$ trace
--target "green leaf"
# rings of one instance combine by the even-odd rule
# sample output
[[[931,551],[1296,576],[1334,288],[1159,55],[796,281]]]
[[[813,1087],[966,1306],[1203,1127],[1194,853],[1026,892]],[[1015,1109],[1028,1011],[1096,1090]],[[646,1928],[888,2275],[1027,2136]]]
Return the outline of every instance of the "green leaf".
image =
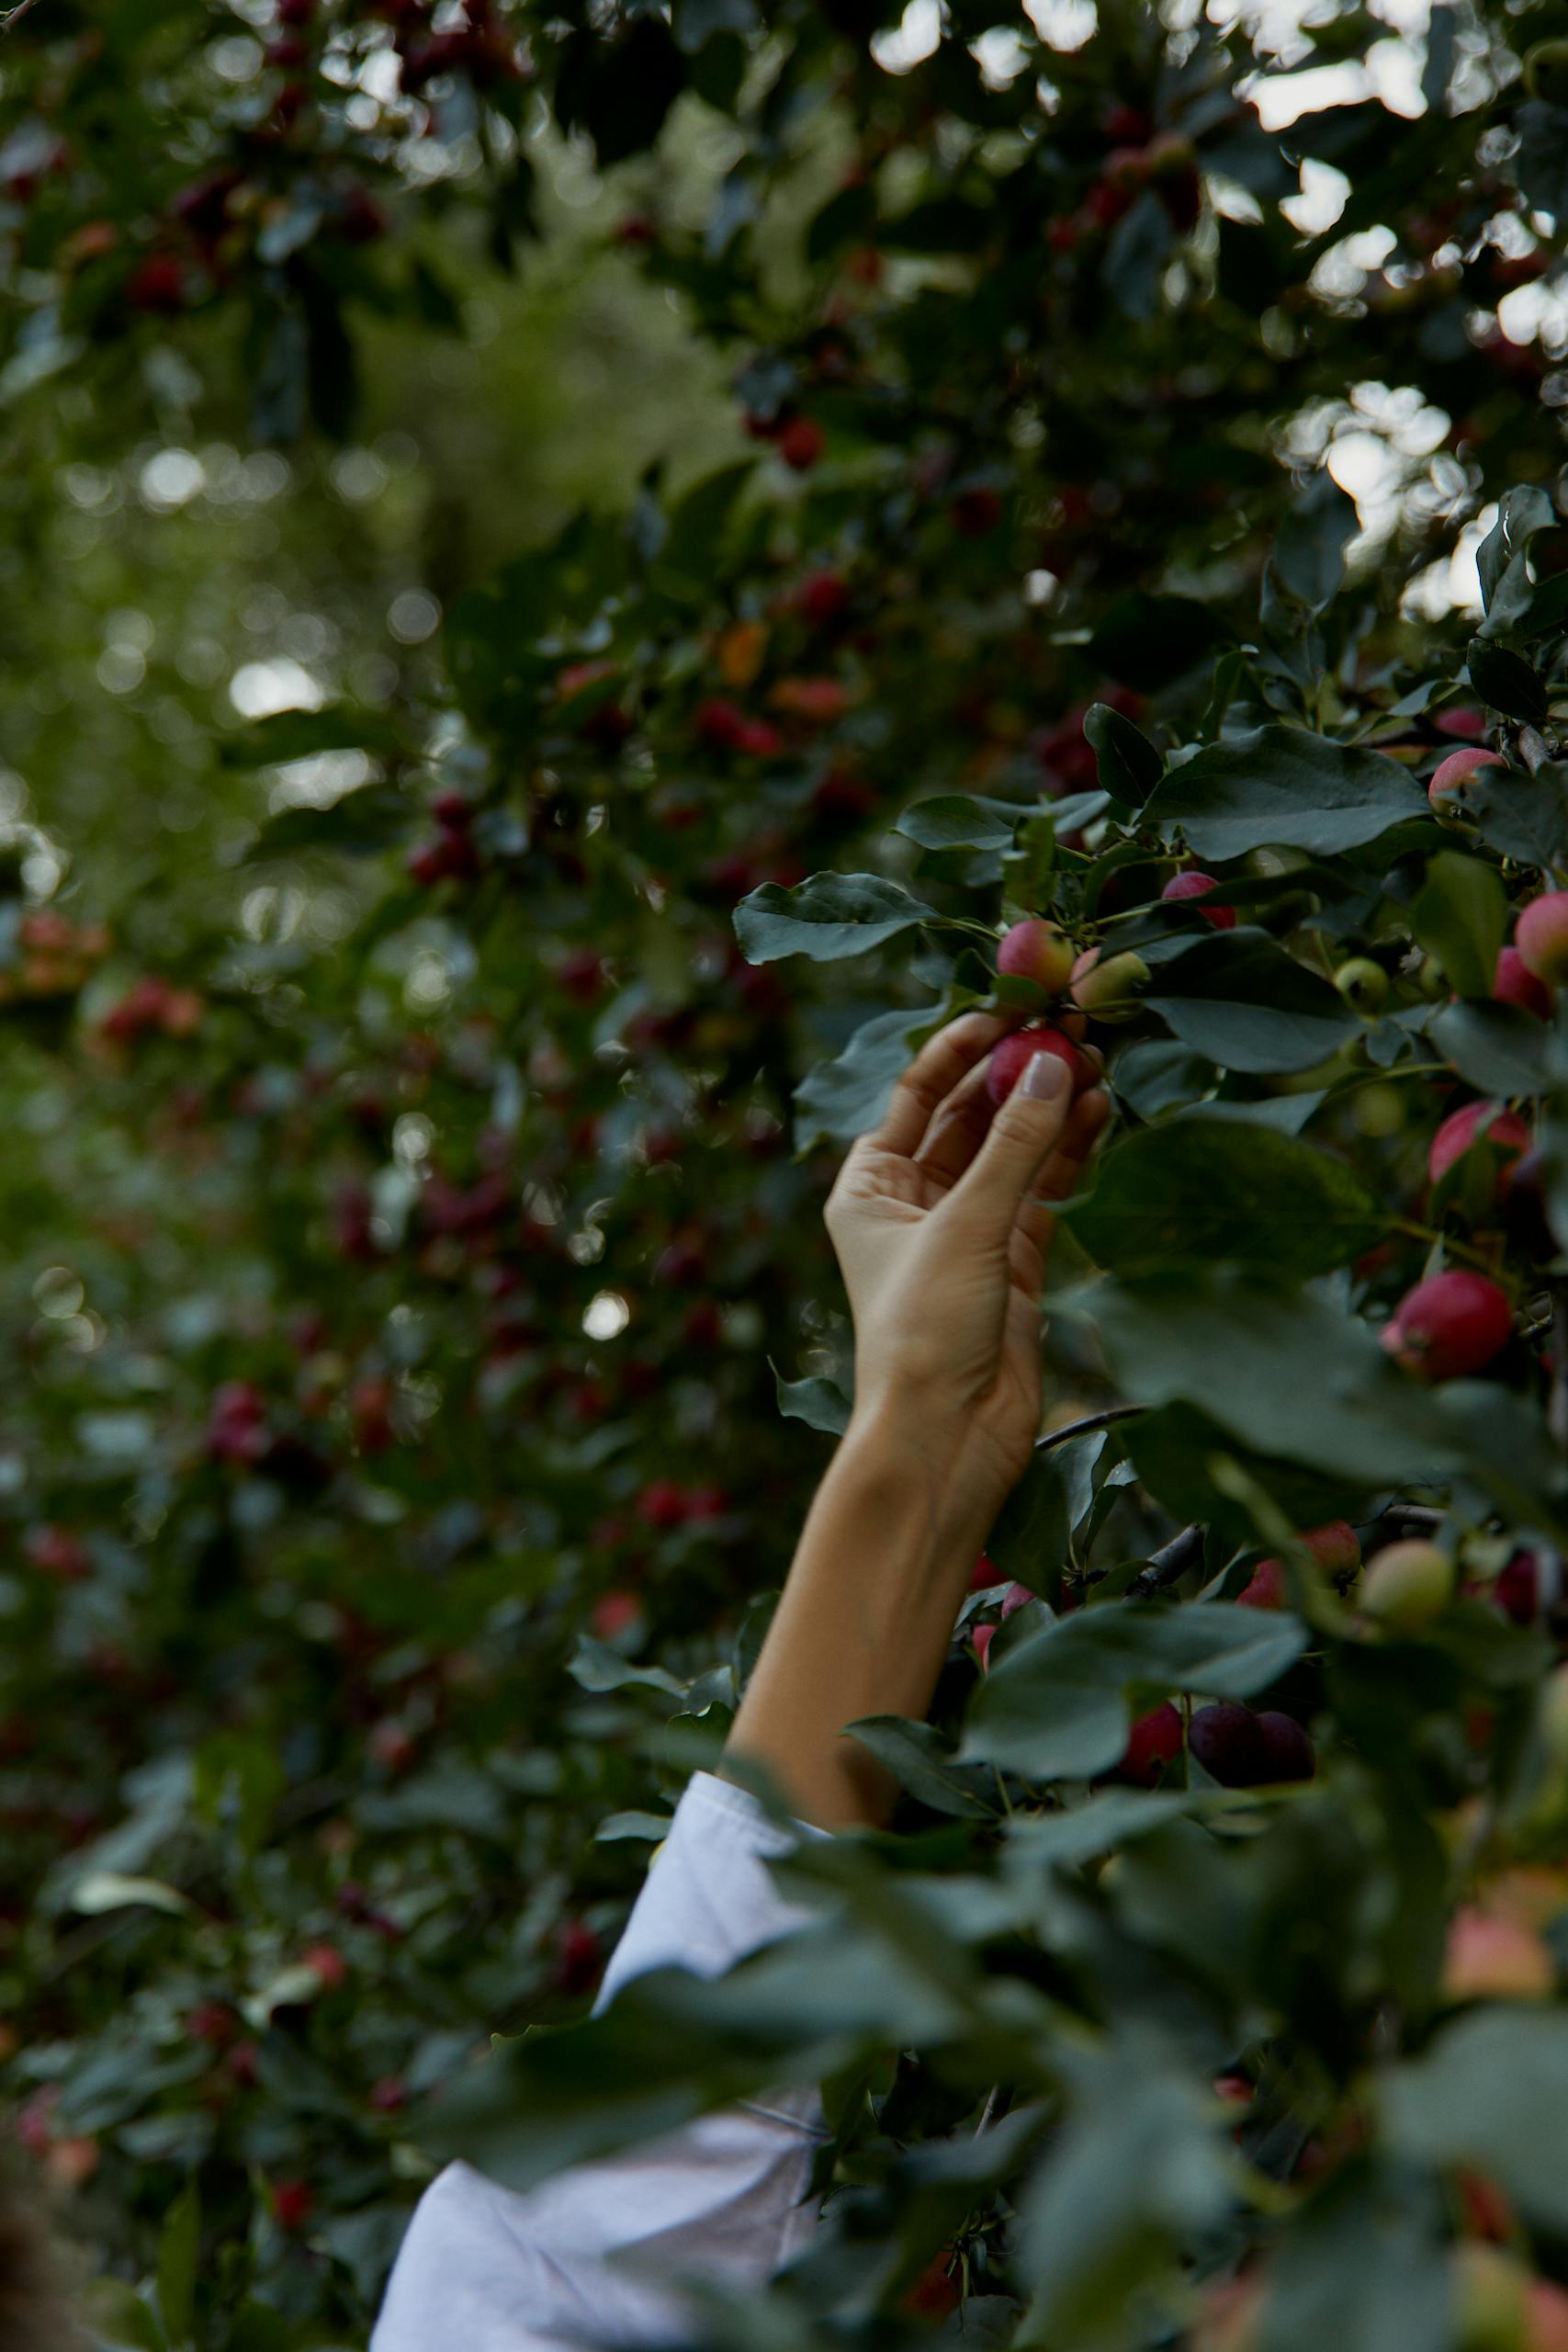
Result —
[[[1292,1615],[1223,1604],[1122,1601],[1077,1611],[1055,1621],[998,1657],[971,1697],[958,1760],[991,1762],[1041,1781],[1062,1777],[1088,1778],[1113,1768],[1124,1751],[1132,1716],[1128,1694],[1136,1684],[1170,1693],[1190,1690],[1218,1698],[1248,1698],[1275,1681],[1306,1646],[1306,1628]]]
[[[1491,707],[1517,721],[1538,726],[1547,716],[1549,701],[1546,686],[1532,665],[1513,650],[1479,637],[1472,639],[1467,651],[1467,667],[1471,684]]]
[[[791,888],[769,882],[750,893],[735,909],[733,922],[737,937],[749,962],[759,964],[802,953],[816,961],[833,961],[865,953],[923,922],[937,920],[935,911],[896,883],[872,874],[844,874],[820,872]]]
[[[1434,2182],[1388,2165],[1375,2169],[1354,2161],[1336,2173],[1283,2231],[1270,2269],[1270,2290],[1260,2323],[1258,2352],[1301,2352],[1332,2343],[1337,2352],[1427,2352],[1449,2342],[1450,2272],[1446,2262],[1441,2202]]]
[[[385,758],[403,756],[407,749],[398,724],[383,712],[339,702],[315,711],[288,710],[273,713],[218,740],[219,757],[223,765],[249,769],[288,763],[335,750],[356,749]]]
[[[171,2346],[153,2311],[139,2293],[118,2281],[101,2278],[89,2283],[84,2297],[85,2314],[106,2346],[112,2346],[117,2352],[171,2352]]]
[[[1083,734],[1096,753],[1099,780],[1105,792],[1130,808],[1141,808],[1160,777],[1164,767],[1159,753],[1137,727],[1122,714],[1105,703],[1094,702],[1083,720]]]
[[[1296,499],[1276,541],[1272,556],[1273,568],[1287,589],[1313,612],[1322,611],[1337,593],[1343,578],[1345,548],[1359,526],[1357,506],[1324,467],[1313,477],[1305,491]]]
[[[1466,786],[1466,808],[1483,839],[1495,851],[1535,866],[1552,867],[1568,859],[1568,773],[1561,763],[1545,763],[1533,775],[1524,770],[1488,768],[1479,771]]]
[[[1377,1486],[1451,1476],[1463,1460],[1462,1442],[1430,1395],[1394,1368],[1368,1323],[1309,1294],[1287,1292],[1235,1270],[1193,1264],[1186,1273],[1101,1281],[1078,1296],[1095,1325],[1124,1396],[1152,1406],[1193,1403],[1256,1452]]]
[[[790,1383],[784,1380],[771,1357],[766,1360],[774,1375],[777,1408],[782,1418],[797,1419],[818,1430],[840,1435],[847,1428],[853,1403],[832,1381],[821,1376],[807,1377]]]
[[[895,1085],[910,1060],[911,1038],[929,1018],[929,1011],[905,1011],[879,1013],[858,1028],[837,1057],[817,1065],[795,1091],[794,1149],[797,1158],[823,1139],[845,1144],[881,1123]]]
[[[1205,2086],[1172,2066],[1152,2034],[1133,2033],[1122,2050],[1087,2049],[1074,2054],[1075,2092],[1066,2123],[1053,2138],[1044,2160],[1020,2197],[1020,2269],[1035,2290],[1020,2335],[1028,2344],[1095,2347],[1129,2345],[1128,2308],[1148,2308],[1145,2290],[1176,2269],[1178,2256],[1193,2237],[1217,2224],[1234,2207],[1235,2186]]]
[[[1428,1023],[1427,1034],[1435,1050],[1470,1084],[1490,1095],[1511,1097],[1540,1092],[1548,1083],[1547,1054],[1550,1034],[1541,1021],[1520,1007],[1503,1003],[1461,1003],[1441,1007]]]
[[[1222,1068],[1247,1074],[1285,1073],[1314,1068],[1360,1031],[1360,1021],[1328,981],[1285,954],[1266,932],[1246,926],[1197,938],[1157,965],[1143,1001],[1183,1043]]]
[[[1088,649],[1090,657],[1109,675],[1141,691],[1156,691],[1193,667],[1211,649],[1222,628],[1209,605],[1188,597],[1133,591],[1114,601],[1092,633]]]
[[[1147,804],[1146,815],[1168,834],[1179,829],[1198,855],[1227,859],[1264,846],[1292,846],[1325,855],[1361,846],[1380,838],[1396,825],[1430,813],[1425,794],[1402,764],[1377,752],[1343,744],[1276,721],[1211,744],[1179,767],[1169,769]]]
[[[1568,2013],[1533,2002],[1475,2007],[1442,2030],[1423,2054],[1393,2069],[1384,2078],[1382,2098],[1384,2127],[1392,2146],[1418,2162],[1439,2166],[1472,2165],[1497,2182],[1529,2222],[1558,2234],[1568,2229]]]
[[[317,851],[361,856],[381,853],[408,838],[419,813],[408,797],[394,786],[370,785],[350,791],[325,808],[298,807],[284,808],[265,821],[244,853],[243,863],[249,865]]]
[[[682,603],[705,604],[711,594],[714,561],[744,492],[755,477],[757,459],[749,458],[729,464],[703,478],[681,498],[671,512],[668,530],[649,571],[650,583],[662,594]]]
[[[587,1634],[580,1634],[567,1669],[576,1682],[590,1691],[602,1692],[630,1687],[649,1687],[675,1697],[685,1698],[687,1686],[660,1667],[638,1667],[609,1645]]]
[[[174,2343],[182,2343],[192,2335],[195,2312],[195,2292],[200,2252],[200,2207],[197,2183],[193,2177],[175,2199],[164,2222],[159,2240],[156,2268],[157,2301],[165,2330]]]
[[[1314,1275],[1358,1257],[1382,1237],[1387,1220],[1378,1199],[1341,1159],[1268,1129],[1207,1118],[1198,1112],[1125,1135],[1101,1160],[1092,1193],[1059,1214],[1091,1257],[1107,1268],[1130,1274],[1199,1261],[1249,1263],[1288,1277]]]
[[[902,812],[892,830],[931,850],[971,848],[981,850],[1010,849],[1017,823],[1024,817],[1032,813],[1028,804],[1010,803],[980,797],[959,795],[941,795],[917,801]]]
[[[947,1740],[934,1725],[891,1714],[857,1719],[843,1725],[845,1733],[860,1741],[910,1794],[934,1811],[970,1819],[993,1819],[1000,1810],[994,1779],[990,1772],[958,1765]]]
[[[1411,910],[1411,924],[1416,941],[1437,957],[1455,990],[1462,997],[1488,998],[1508,921],[1506,892],[1495,869],[1482,859],[1452,850],[1441,850],[1429,860],[1423,887]]]

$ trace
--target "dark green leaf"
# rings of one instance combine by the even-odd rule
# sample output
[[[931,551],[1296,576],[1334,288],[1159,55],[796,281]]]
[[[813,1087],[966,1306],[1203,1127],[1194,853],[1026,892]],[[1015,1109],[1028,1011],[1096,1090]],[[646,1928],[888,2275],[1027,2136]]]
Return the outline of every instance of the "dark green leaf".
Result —
[[[832,961],[867,952],[922,922],[936,920],[935,912],[897,884],[875,875],[821,872],[791,888],[766,883],[749,894],[736,908],[733,920],[736,935],[749,962],[761,964],[801,953],[815,961]]]
[[[1337,483],[1325,467],[1319,470],[1294,503],[1277,538],[1272,559],[1274,569],[1289,591],[1314,613],[1325,606],[1338,589],[1343,574],[1345,547],[1359,526],[1356,503]]]
[[[359,855],[378,854],[408,839],[419,813],[408,797],[395,787],[371,785],[351,791],[325,808],[298,807],[285,808],[267,820],[245,852],[243,863],[250,864],[317,850]]]
[[[1107,704],[1092,703],[1083,723],[1084,736],[1095,752],[1100,786],[1115,799],[1131,808],[1141,807],[1159,779],[1164,766],[1159,754],[1141,730],[1128,718]]]
[[[1186,763],[1168,771],[1146,805],[1148,817],[1169,833],[1179,828],[1198,855],[1229,859],[1263,846],[1293,846],[1325,855],[1371,842],[1403,821],[1429,813],[1425,795],[1404,767],[1385,756],[1273,722],[1209,745]]]
[[[1221,1067],[1243,1073],[1283,1073],[1310,1069],[1325,1059],[1359,1030],[1361,1023],[1326,979],[1289,957],[1263,931],[1242,927],[1183,943],[1180,953],[1158,963],[1142,1001],[1186,1045]]]
[[[391,717],[374,709],[335,703],[315,711],[288,710],[271,714],[220,739],[219,756],[225,766],[253,768],[290,762],[337,750],[360,749],[379,757],[398,758],[405,750],[400,729]]]
[[[994,1775],[987,1770],[958,1765],[944,1736],[931,1724],[890,1714],[858,1719],[842,1726],[846,1733],[860,1741],[911,1795],[934,1811],[970,1819],[993,1819],[1000,1809]]]
[[[160,2233],[156,2267],[156,2282],[159,2311],[171,2343],[180,2344],[192,2334],[195,2311],[195,2293],[200,2250],[200,2203],[197,2180],[191,2179],[171,2204]]]
[[[1424,2165],[1474,2166],[1498,2184],[1528,2220],[1556,2233],[1568,2230],[1568,2014],[1533,2003],[1511,2003],[1475,2007],[1444,2030],[1425,2053],[1393,2069],[1385,2080],[1382,2101],[1387,2135],[1395,2148]]]
[[[1535,668],[1518,654],[1500,645],[1478,638],[1472,640],[1467,652],[1467,666],[1472,685],[1492,707],[1522,723],[1540,724],[1547,716],[1548,699],[1545,686]]]
[[[1568,774],[1560,763],[1546,763],[1532,775],[1522,769],[1485,768],[1477,773],[1465,786],[1466,808],[1483,838],[1496,851],[1536,866],[1553,867],[1568,857]]]
[[[1078,1295],[1097,1328],[1125,1396],[1152,1406],[1193,1403],[1258,1453],[1378,1485],[1452,1475],[1463,1458],[1461,1443],[1431,1396],[1393,1367],[1368,1323],[1306,1294],[1291,1294],[1233,1271],[1193,1265],[1185,1274],[1100,1282]]]
[[[1430,858],[1421,891],[1411,910],[1411,924],[1416,941],[1437,957],[1454,989],[1462,997],[1487,997],[1507,927],[1507,897],[1496,870],[1478,857],[1446,849]]]
[[[1438,1053],[1469,1083],[1486,1094],[1511,1097],[1540,1092],[1548,1082],[1546,1057],[1550,1033],[1536,1016],[1517,1006],[1502,1003],[1458,1003],[1441,1007],[1429,1023],[1427,1034]]]
[[[940,795],[912,803],[897,820],[892,830],[931,850],[943,850],[964,847],[987,850],[1010,848],[1018,822],[1032,812],[1027,805],[962,795]]]
[[[880,1123],[896,1083],[909,1062],[914,1039],[930,1016],[924,1012],[897,1011],[875,1015],[856,1031],[838,1057],[817,1065],[795,1091],[794,1149],[799,1157],[822,1139],[846,1144]]]
[[[824,1377],[810,1377],[786,1384],[770,1358],[769,1364],[774,1374],[778,1409],[782,1417],[800,1420],[815,1430],[840,1435],[848,1424],[853,1402],[836,1385]]]
[[[1055,1621],[997,1659],[971,1699],[959,1760],[995,1763],[1037,1781],[1089,1777],[1114,1767],[1124,1750],[1131,1720],[1129,1692],[1139,1684],[1170,1693],[1191,1690],[1214,1698],[1248,1698],[1275,1680],[1305,1647],[1306,1629],[1292,1616],[1212,1603],[1121,1602],[1080,1610]]]
[[[1126,1135],[1101,1160],[1093,1191],[1079,1205],[1063,1211],[1064,1219],[1090,1256],[1111,1270],[1134,1274],[1192,1261],[1252,1264],[1285,1276],[1315,1274],[1360,1255],[1382,1236],[1386,1216],[1376,1197],[1342,1159],[1263,1127],[1213,1120],[1197,1113]]]

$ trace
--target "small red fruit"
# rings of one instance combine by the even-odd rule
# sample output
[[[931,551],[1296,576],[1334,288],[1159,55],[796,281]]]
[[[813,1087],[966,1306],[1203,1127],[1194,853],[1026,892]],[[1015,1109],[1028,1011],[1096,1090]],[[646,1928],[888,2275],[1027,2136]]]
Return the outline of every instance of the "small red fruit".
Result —
[[[1163,901],[1177,902],[1203,897],[1209,891],[1221,887],[1216,878],[1196,868],[1190,868],[1171,876],[1162,888],[1160,895]],[[1235,908],[1227,906],[1200,906],[1197,910],[1213,927],[1223,930],[1235,927],[1237,919]]]
[[[1438,764],[1427,785],[1429,804],[1437,814],[1450,816],[1467,805],[1467,787],[1475,775],[1485,767],[1506,765],[1500,754],[1477,745],[1449,753]]]
[[[1143,1786],[1153,1786],[1167,1767],[1179,1755],[1183,1742],[1182,1716],[1174,1703],[1168,1702],[1133,1722],[1125,1749],[1111,1777]]]
[[[1237,1605],[1258,1609],[1281,1610],[1289,1607],[1289,1595],[1283,1562],[1277,1557],[1268,1557],[1258,1562],[1248,1583],[1237,1596]]]
[[[1512,1310],[1506,1294],[1487,1277],[1467,1270],[1449,1270],[1426,1279],[1407,1293],[1380,1336],[1382,1346],[1404,1369],[1427,1380],[1442,1381],[1479,1372],[1501,1351],[1512,1334]]]
[[[1039,1052],[1048,1052],[1065,1063],[1076,1092],[1089,1081],[1093,1072],[1077,1047],[1056,1029],[1031,1028],[1011,1033],[1001,1039],[989,1057],[987,1083],[989,1099],[998,1108],[1010,1096],[1030,1061]]]
[[[301,1957],[303,1964],[318,1976],[324,1990],[338,1990],[347,1980],[349,1972],[347,1963],[335,1947],[325,1943],[316,1943],[308,1948]]]
[[[1516,1004],[1539,1018],[1549,1019],[1552,1007],[1551,990],[1526,965],[1517,948],[1506,945],[1499,953],[1491,991],[1494,1001]]]
[[[290,2233],[297,2233],[304,2227],[313,2211],[315,2200],[313,2188],[305,2181],[290,2179],[272,2183],[271,2199],[274,2218],[279,2229]]]
[[[1512,1170],[1511,1163],[1530,1148],[1530,1131],[1523,1117],[1494,1102],[1484,1101],[1465,1105],[1444,1119],[1433,1138],[1428,1158],[1428,1179],[1434,1186],[1475,1144],[1483,1142],[1507,1155],[1507,1163],[1498,1170],[1496,1198],[1501,1198],[1508,1190]]]
[[[1568,890],[1543,894],[1529,901],[1521,910],[1516,927],[1516,945],[1526,968],[1538,978],[1552,987],[1568,978]]]
[[[810,470],[820,459],[828,445],[824,429],[814,418],[800,416],[792,420],[775,437],[779,456],[795,471]]]
[[[555,1954],[552,1979],[556,1991],[570,1996],[586,1991],[598,1980],[603,1969],[603,1951],[598,1936],[585,1921],[567,1918],[558,1925],[554,1940]]]
[[[1060,994],[1066,987],[1074,967],[1075,955],[1071,943],[1057,925],[1043,919],[1032,918],[1014,923],[1002,937],[997,952],[997,968],[999,974],[1028,978],[1053,994]]]
[[[970,1578],[968,1589],[971,1592],[987,1588],[1000,1581],[1000,1575],[995,1565],[983,1551],[977,1556]]]

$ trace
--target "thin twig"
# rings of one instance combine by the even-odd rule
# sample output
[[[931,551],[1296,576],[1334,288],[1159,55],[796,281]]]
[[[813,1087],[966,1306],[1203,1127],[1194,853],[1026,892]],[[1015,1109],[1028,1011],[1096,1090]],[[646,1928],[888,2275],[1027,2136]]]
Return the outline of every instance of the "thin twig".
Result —
[[[1201,1558],[1206,1532],[1204,1525],[1195,1523],[1186,1528],[1150,1557],[1145,1568],[1128,1589],[1128,1598],[1150,1596],[1170,1588]]]
[[[1035,1442],[1035,1452],[1041,1452],[1054,1448],[1074,1438],[1106,1428],[1123,1419],[1142,1413],[1148,1408],[1139,1404],[1123,1404],[1107,1408],[1099,1412],[1070,1423],[1039,1437]]]
[[[17,4],[0,15],[0,34],[8,33],[37,4],[37,0],[17,0]]]
[[[1396,1521],[1404,1524],[1432,1531],[1442,1525],[1448,1516],[1444,1510],[1429,1506],[1397,1503],[1390,1506],[1380,1517],[1383,1521]]]

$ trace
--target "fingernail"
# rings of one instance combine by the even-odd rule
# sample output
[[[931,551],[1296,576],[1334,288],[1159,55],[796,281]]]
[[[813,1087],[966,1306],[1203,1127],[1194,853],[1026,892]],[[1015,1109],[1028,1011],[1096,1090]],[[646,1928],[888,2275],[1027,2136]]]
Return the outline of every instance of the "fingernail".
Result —
[[[1039,1052],[1032,1056],[1025,1069],[1021,1083],[1021,1091],[1026,1098],[1035,1100],[1053,1100],[1065,1090],[1068,1082],[1068,1072],[1060,1057],[1049,1052]]]

